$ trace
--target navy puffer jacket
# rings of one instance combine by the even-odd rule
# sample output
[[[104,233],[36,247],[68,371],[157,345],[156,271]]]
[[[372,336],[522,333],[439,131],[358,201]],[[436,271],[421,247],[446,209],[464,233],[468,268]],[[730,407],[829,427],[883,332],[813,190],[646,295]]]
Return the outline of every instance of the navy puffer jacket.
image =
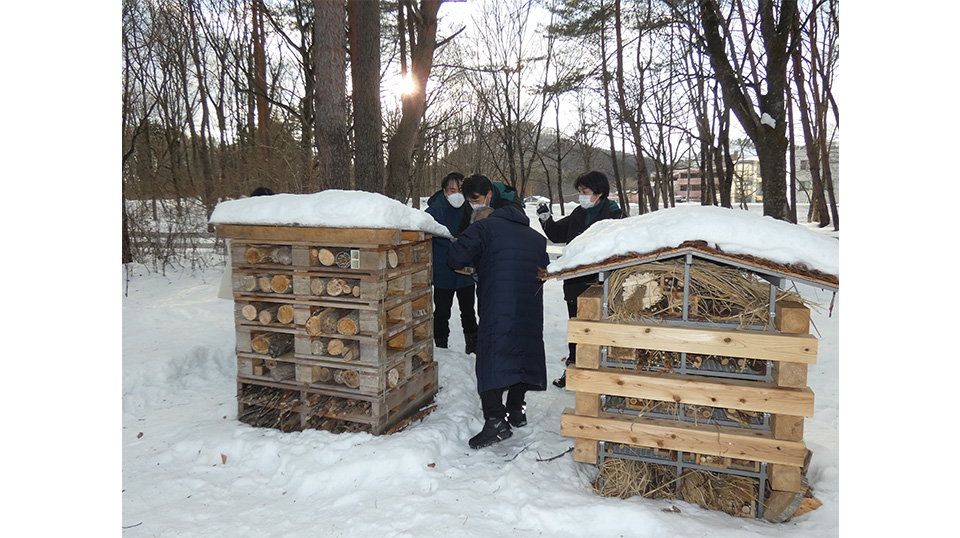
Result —
[[[542,282],[538,277],[539,270],[545,268],[549,262],[545,238],[530,227],[529,218],[523,213],[511,205],[496,210],[486,218],[472,224],[463,231],[448,253],[447,262],[454,270],[469,266],[475,267],[478,275],[479,330],[476,369],[479,392],[509,387],[517,383],[527,383],[534,390],[546,390],[546,369],[543,336],[543,305]]]
[[[432,238],[433,274],[433,284],[435,288],[448,290],[464,288],[475,284],[474,279],[470,276],[454,272],[446,262],[446,256],[452,242],[447,238],[435,236]],[[457,230],[464,207],[470,207],[465,203],[459,208],[453,208],[441,189],[429,198],[427,208],[425,212],[429,214],[439,223],[445,226],[452,235],[456,236]]]

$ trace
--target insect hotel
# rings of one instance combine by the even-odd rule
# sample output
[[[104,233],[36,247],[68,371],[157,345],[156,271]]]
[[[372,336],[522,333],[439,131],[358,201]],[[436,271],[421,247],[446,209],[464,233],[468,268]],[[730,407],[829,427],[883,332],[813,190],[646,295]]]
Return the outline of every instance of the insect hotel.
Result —
[[[417,417],[428,414],[438,389],[437,366],[433,359],[431,233],[415,230],[230,223],[221,218],[217,225],[218,237],[229,239],[236,331],[238,419],[250,425],[290,431],[317,429],[335,432],[368,432],[376,435],[394,433]],[[249,199],[237,201],[253,203],[261,200]]]
[[[593,265],[543,275],[560,279],[596,273],[601,281],[579,296],[577,318],[569,321],[568,340],[577,344],[576,364],[567,368],[567,390],[576,391],[575,408],[563,411],[560,434],[575,438],[574,460],[600,467],[593,489],[603,496],[675,498],[734,515],[779,522],[820,505],[809,492],[805,476],[810,456],[803,440],[804,418],[814,416],[814,394],[807,385],[807,367],[817,361],[817,338],[810,334],[810,311],[798,294],[786,291],[792,281],[837,291],[838,278],[753,257],[729,255],[699,240],[641,255],[617,256]]]

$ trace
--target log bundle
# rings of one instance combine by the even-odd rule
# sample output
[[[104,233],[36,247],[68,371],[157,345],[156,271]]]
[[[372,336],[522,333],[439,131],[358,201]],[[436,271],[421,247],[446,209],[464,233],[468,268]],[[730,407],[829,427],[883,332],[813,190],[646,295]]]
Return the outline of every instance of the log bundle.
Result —
[[[637,495],[669,496],[742,517],[759,517],[779,523],[793,516],[804,499],[812,499],[805,477],[810,455],[803,441],[803,420],[814,415],[814,394],[806,384],[808,365],[816,363],[818,339],[809,333],[809,308],[791,299],[776,302],[775,312],[770,312],[774,328],[756,329],[687,322],[628,319],[615,315],[613,297],[629,296],[641,309],[656,288],[645,281],[625,279],[591,287],[578,298],[577,318],[568,321],[568,341],[577,344],[576,364],[567,367],[566,389],[576,393],[575,407],[566,409],[561,416],[561,435],[574,437],[574,460],[601,467],[593,488],[602,495],[623,496]],[[629,294],[616,287],[624,284],[632,287]],[[697,299],[692,296],[686,310],[691,311]],[[670,487],[660,487],[660,480],[670,482]],[[646,275],[640,266],[633,274]]]
[[[338,432],[368,431],[375,435],[396,432],[429,406],[438,389],[437,367],[433,361],[431,237],[427,233],[396,230],[332,229],[232,225],[218,227],[218,235],[231,239],[232,271],[237,339],[239,419],[251,425],[291,431],[314,428]]]

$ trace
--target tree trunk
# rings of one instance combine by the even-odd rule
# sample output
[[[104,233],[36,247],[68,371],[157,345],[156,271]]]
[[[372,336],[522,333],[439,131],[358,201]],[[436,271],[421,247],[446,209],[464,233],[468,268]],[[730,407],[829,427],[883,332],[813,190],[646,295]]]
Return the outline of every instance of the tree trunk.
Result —
[[[809,104],[807,98],[807,92],[800,54],[800,46],[794,50],[794,77],[797,87],[797,91],[801,121],[809,172],[811,176],[811,213],[818,222],[820,228],[829,225],[829,220],[823,186],[820,175],[820,145],[818,137],[824,133],[818,133],[814,121],[810,116]]]
[[[639,214],[655,211],[656,207],[653,193],[650,184],[650,175],[646,165],[639,124],[637,119],[627,105],[625,91],[623,57],[623,46],[621,22],[621,0],[615,0],[616,67],[617,100],[623,120],[627,123],[632,135],[637,167],[638,199]],[[626,193],[621,192],[621,204],[624,208],[624,215],[629,217],[629,200],[625,199]],[[638,98],[641,102],[644,97],[642,89]],[[641,81],[643,75],[641,70]]]
[[[387,147],[388,159],[386,173],[386,185],[383,192],[392,198],[399,199],[405,198],[404,192],[412,176],[412,158],[420,127],[420,123],[426,108],[426,86],[432,67],[433,57],[436,46],[437,13],[443,0],[422,0],[418,11],[419,19],[406,21],[416,41],[408,43],[410,51],[410,71],[415,87],[413,91],[402,96],[402,116],[396,131],[389,141]],[[404,2],[400,2],[399,10],[404,8]],[[401,51],[402,58],[406,52]]]
[[[384,170],[380,94],[380,1],[362,0],[348,0],[348,10],[350,25],[350,43],[353,92],[353,107],[355,152],[354,180],[357,189],[372,192],[382,192]]]
[[[730,34],[724,23],[718,4],[713,0],[698,0],[707,53],[723,93],[724,100],[731,108],[757,149],[761,172],[764,209],[764,215],[789,221],[786,193],[786,175],[785,158],[787,147],[784,98],[786,83],[786,68],[790,50],[788,46],[796,12],[797,0],[783,0],[780,4],[780,20],[776,21],[773,0],[759,0],[760,34],[763,43],[766,65],[766,94],[758,94],[758,111],[747,93],[749,85],[760,87],[761,81],[744,80],[731,65],[727,55],[728,43],[723,36]]]
[[[349,163],[350,157],[347,133],[347,112],[345,91],[346,83],[346,6],[343,0],[313,0],[315,12],[314,45],[316,84],[315,131],[316,137],[319,190],[349,188]]]
[[[266,62],[264,46],[265,39],[264,30],[264,6],[262,0],[252,0],[252,39],[254,63],[254,78],[253,76],[257,119],[257,141],[260,148],[260,154],[264,167],[268,158],[268,150],[270,145],[269,126],[269,104],[267,99],[266,76]]]

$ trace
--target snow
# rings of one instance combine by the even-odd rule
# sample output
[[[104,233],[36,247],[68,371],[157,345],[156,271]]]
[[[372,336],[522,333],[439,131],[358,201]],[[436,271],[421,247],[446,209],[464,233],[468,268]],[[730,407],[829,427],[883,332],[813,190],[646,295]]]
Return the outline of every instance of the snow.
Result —
[[[726,253],[752,255],[782,264],[801,264],[824,273],[839,276],[839,240],[802,226],[740,210],[734,210],[713,206],[684,205],[623,219],[598,221],[565,247],[561,256],[547,267],[548,274],[599,262],[614,256],[649,253],[662,248],[675,248],[685,241],[702,240]]]
[[[261,196],[219,202],[211,215],[210,222],[214,224],[276,225],[352,228],[400,229],[426,232],[450,238],[449,231],[424,212],[410,207],[398,201],[377,193],[331,189],[311,194],[297,194],[283,193],[270,196]]]
[[[816,397],[815,416],[806,420],[805,442],[814,455],[807,478],[822,507],[784,524],[737,518],[679,501],[601,498],[589,489],[597,467],[572,461],[573,439],[558,434],[561,410],[574,406],[574,393],[554,387],[527,395],[529,424],[501,444],[474,452],[466,442],[482,425],[471,356],[463,354],[463,336],[454,322],[449,349],[436,349],[440,380],[436,412],[390,437],[310,431],[288,433],[251,427],[237,421],[234,313],[232,302],[216,299],[222,268],[161,274],[134,267],[124,289],[122,320],[122,522],[124,536],[388,537],[679,536],[743,537],[752,536],[818,537],[839,535],[839,293],[830,312],[824,307],[811,313],[820,340],[817,364],[810,366],[808,382]],[[566,320],[561,281],[553,279],[544,282],[545,320],[544,333],[549,380],[560,376],[566,351]],[[820,305],[828,305],[834,294],[801,284],[801,294]],[[257,199],[258,215],[247,214],[246,219],[267,219]],[[540,232],[533,207],[528,207],[532,227]],[[223,218],[232,204],[221,203],[217,208]],[[459,316],[455,303],[452,321]]]

